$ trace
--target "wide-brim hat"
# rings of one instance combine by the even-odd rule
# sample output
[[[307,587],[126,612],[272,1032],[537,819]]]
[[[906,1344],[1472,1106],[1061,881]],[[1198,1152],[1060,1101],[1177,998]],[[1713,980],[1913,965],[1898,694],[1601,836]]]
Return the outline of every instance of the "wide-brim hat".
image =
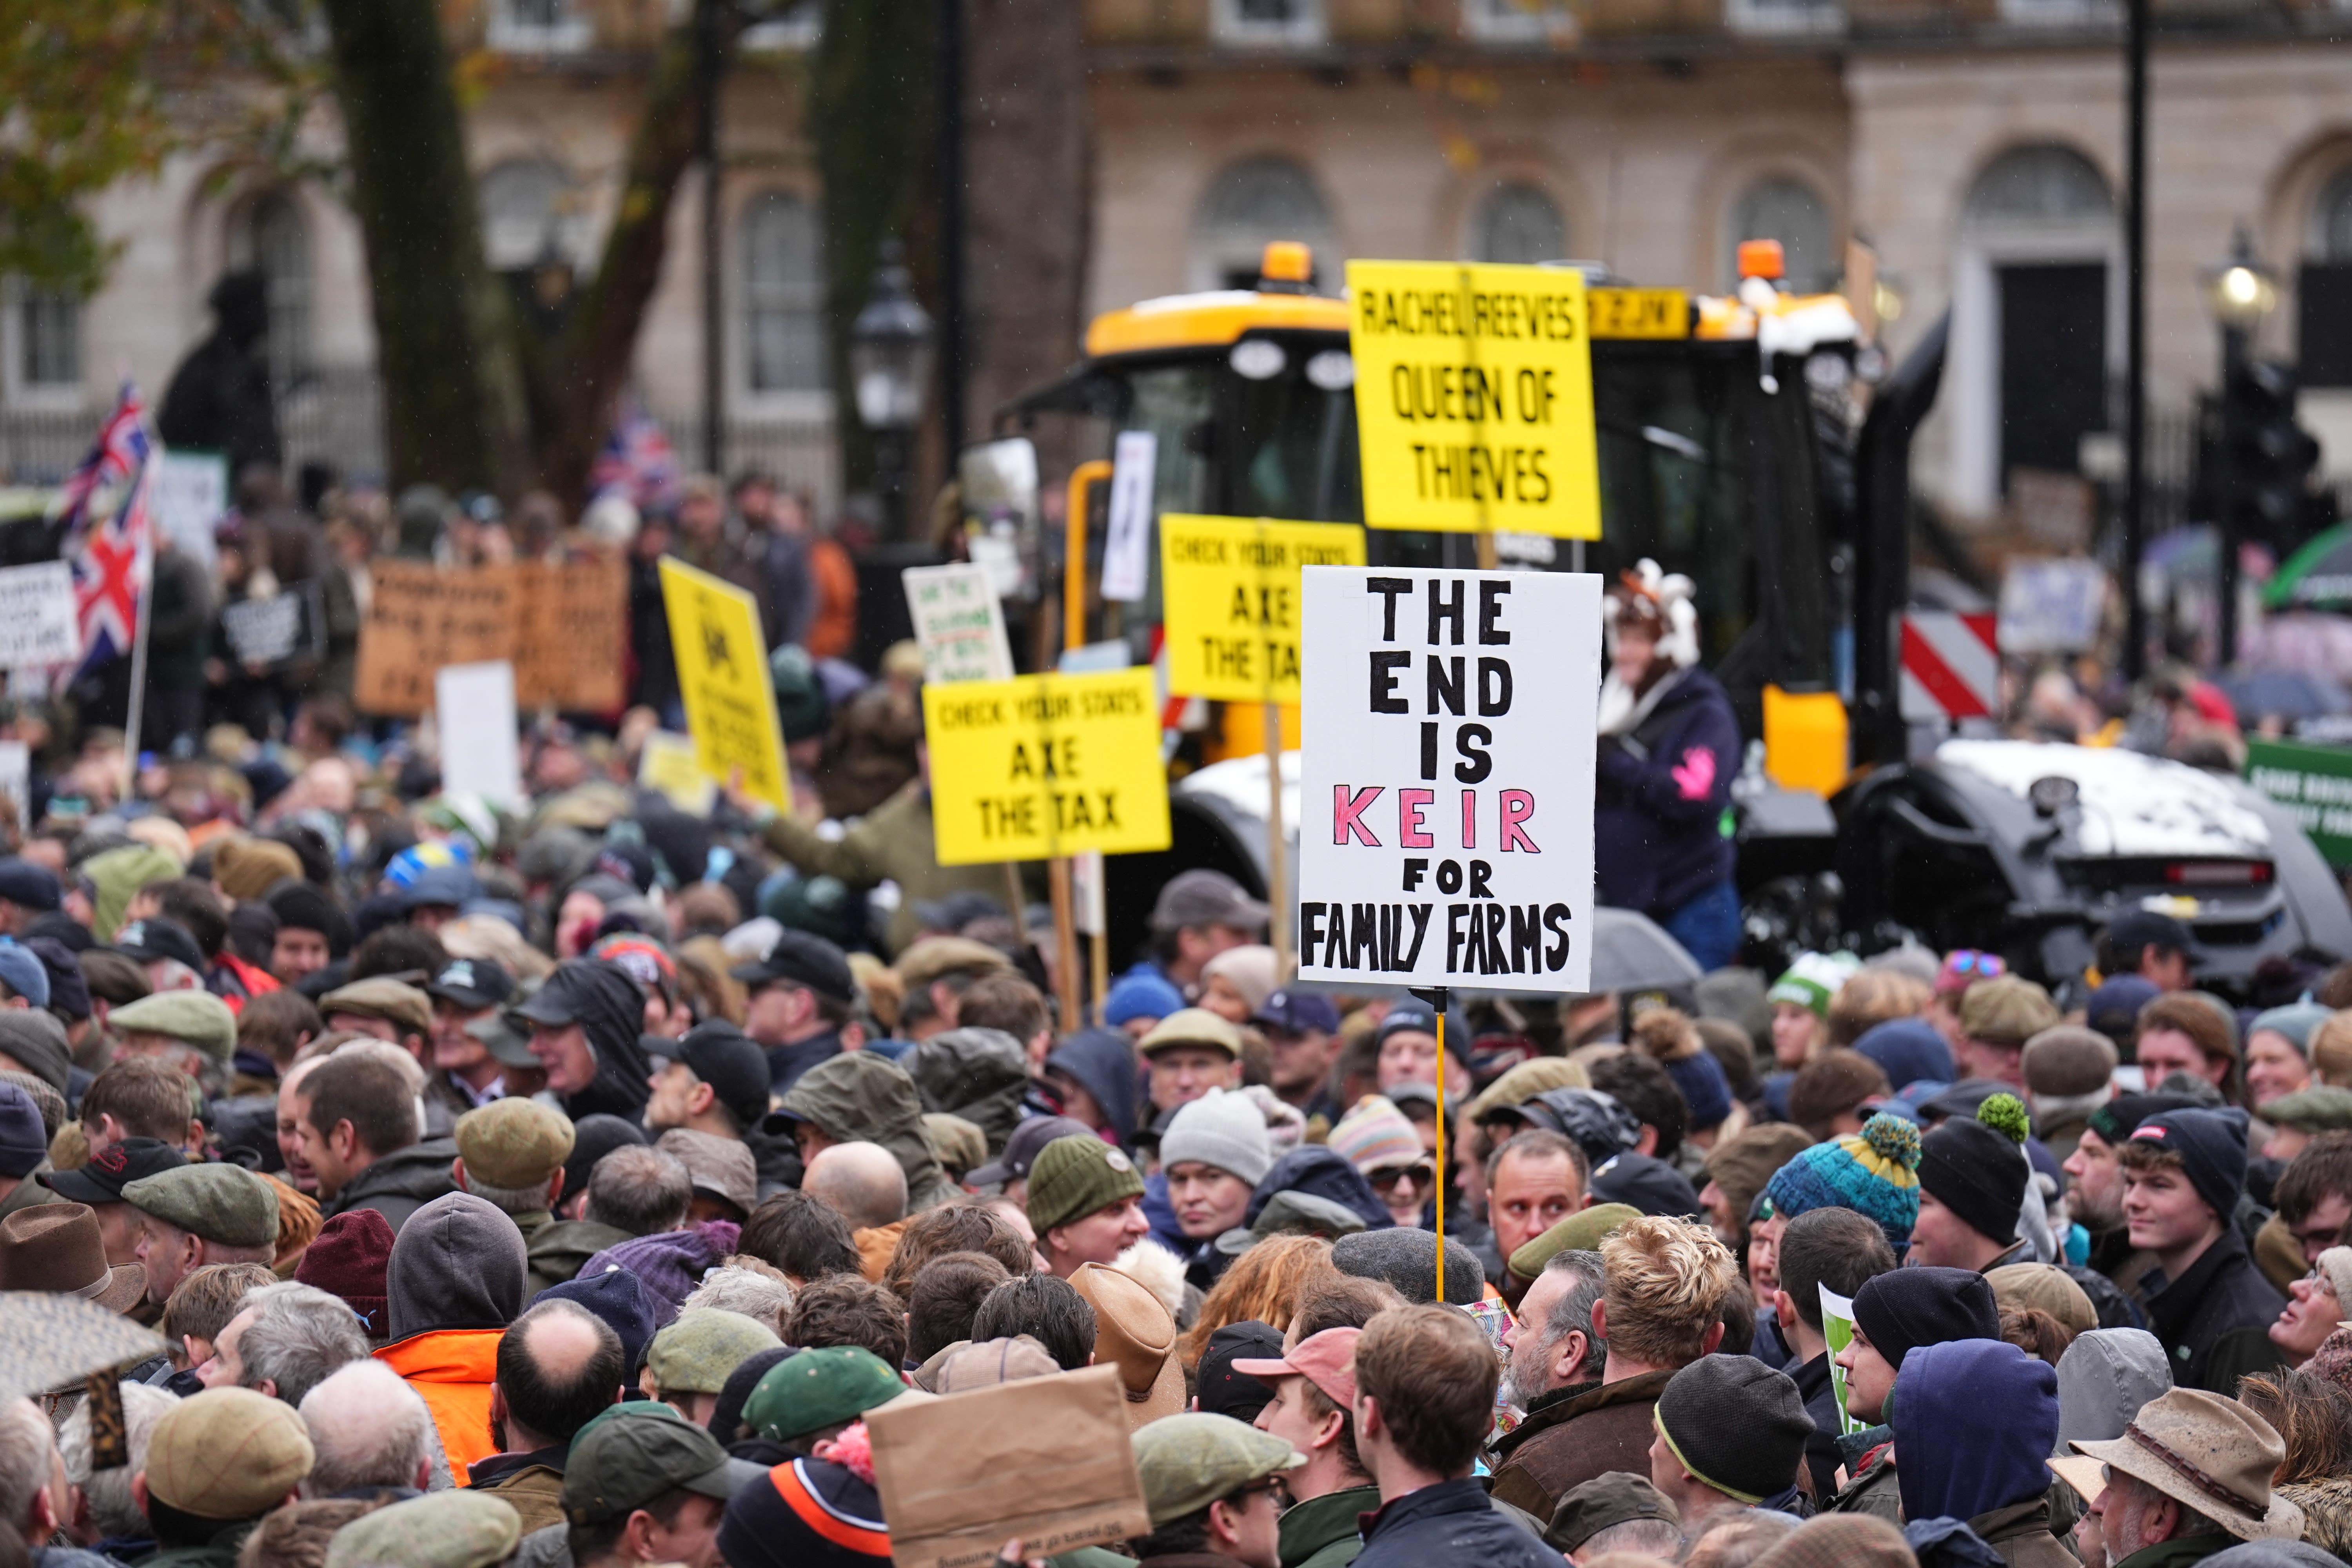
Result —
[[[83,1299],[113,1313],[127,1312],[143,1299],[146,1289],[145,1270],[141,1264],[108,1265],[95,1214],[87,1205],[63,1201],[23,1208],[0,1222],[0,1289],[47,1292]]]
[[[1096,1362],[1117,1366],[1125,1395],[1128,1422],[1131,1431],[1185,1408],[1185,1381],[1177,1352],[1177,1328],[1164,1305],[1143,1284],[1116,1268],[1091,1263],[1082,1266],[1070,1279],[1071,1285],[1094,1308],[1097,1319]]]
[[[2152,1488],[2214,1522],[2240,1540],[2299,1540],[2304,1527],[2304,1510],[2274,1491],[2270,1478],[2284,1457],[2284,1444],[2272,1428],[2243,1405],[2208,1392],[2175,1388],[2145,1405],[2118,1439],[2100,1441],[2074,1440],[2072,1447]]]

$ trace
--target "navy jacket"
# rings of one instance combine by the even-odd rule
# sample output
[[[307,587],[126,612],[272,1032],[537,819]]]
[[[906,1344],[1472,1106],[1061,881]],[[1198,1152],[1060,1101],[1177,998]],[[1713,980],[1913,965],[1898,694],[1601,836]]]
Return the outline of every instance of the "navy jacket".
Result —
[[[1365,1516],[1364,1548],[1355,1560],[1356,1568],[1429,1568],[1433,1564],[1475,1564],[1477,1568],[1560,1568],[1560,1555],[1495,1507],[1479,1480],[1465,1479],[1436,1484],[1405,1495]]]
[[[2211,1388],[2206,1366],[2217,1341],[2235,1330],[2263,1328],[2276,1319],[2285,1300],[2261,1272],[2240,1233],[2232,1226],[2225,1226],[2218,1239],[2174,1281],[2166,1281],[2158,1269],[2142,1279],[2148,1326],[2169,1355],[2175,1386],[2235,1395],[2236,1388]]]
[[[1729,700],[1711,674],[1696,668],[1681,673],[1633,734],[1601,739],[1594,828],[1598,901],[1664,918],[1733,874],[1736,855],[1732,840],[1722,832],[1731,784],[1742,763],[1742,741]]]

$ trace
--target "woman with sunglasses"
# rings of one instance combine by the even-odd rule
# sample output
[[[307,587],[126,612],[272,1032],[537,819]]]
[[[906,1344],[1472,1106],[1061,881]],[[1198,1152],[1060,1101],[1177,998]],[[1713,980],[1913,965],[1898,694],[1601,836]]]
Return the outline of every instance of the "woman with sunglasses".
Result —
[[[1435,1169],[1413,1123],[1388,1098],[1366,1095],[1332,1130],[1328,1145],[1344,1156],[1363,1175],[1399,1227],[1418,1227],[1423,1224],[1424,1209],[1434,1194]]]

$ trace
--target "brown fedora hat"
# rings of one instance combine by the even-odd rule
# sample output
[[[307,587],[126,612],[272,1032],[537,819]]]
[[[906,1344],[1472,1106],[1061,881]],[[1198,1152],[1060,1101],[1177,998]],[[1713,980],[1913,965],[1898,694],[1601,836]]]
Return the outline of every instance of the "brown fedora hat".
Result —
[[[144,1298],[146,1281],[143,1268],[136,1263],[110,1268],[94,1211],[86,1205],[58,1201],[21,1209],[0,1221],[0,1290],[47,1292],[81,1298],[117,1314],[129,1310]]]
[[[2266,1422],[2239,1402],[2202,1391],[2173,1389],[2144,1405],[2120,1438],[2105,1441],[2074,1440],[2072,1447],[2144,1483],[2216,1523],[2241,1540],[2299,1539],[2305,1522],[2299,1506],[2273,1494],[2270,1479],[2284,1457],[2284,1442]]]
[[[1080,1267],[1069,1281],[1095,1310],[1097,1321],[1096,1362],[1117,1366],[1127,1399],[1126,1411],[1131,1430],[1182,1410],[1185,1401],[1184,1377],[1176,1352],[1177,1329],[1166,1308],[1144,1285],[1113,1268],[1091,1263]]]

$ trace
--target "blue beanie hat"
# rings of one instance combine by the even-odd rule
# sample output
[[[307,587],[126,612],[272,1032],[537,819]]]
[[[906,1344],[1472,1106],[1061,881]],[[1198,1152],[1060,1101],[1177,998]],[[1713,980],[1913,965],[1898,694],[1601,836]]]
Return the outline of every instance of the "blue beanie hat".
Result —
[[[2130,1142],[2149,1142],[2179,1156],[2189,1180],[2200,1197],[2225,1222],[2231,1215],[2243,1187],[2248,1162],[2248,1112],[2237,1107],[2168,1110],[2144,1120],[2131,1133]]]
[[[1856,1040],[1853,1048],[1882,1068],[1891,1086],[1899,1092],[1908,1085],[1924,1080],[1948,1084],[1956,1077],[1950,1047],[1939,1031],[1922,1018],[1904,1018],[1884,1022],[1870,1028]]]
[[[1776,1173],[1765,1189],[1778,1217],[1790,1217],[1819,1208],[1844,1206],[1877,1222],[1899,1258],[1906,1249],[1918,1213],[1919,1189],[1916,1173],[1922,1147],[1918,1129],[1897,1116],[1873,1114],[1859,1135],[1848,1135],[1802,1150]]]
[[[1115,1029],[1138,1017],[1163,1018],[1183,1008],[1184,1001],[1172,984],[1157,974],[1143,971],[1124,975],[1111,986],[1105,1000],[1105,1025]]]
[[[568,1300],[601,1320],[614,1330],[623,1347],[627,1382],[634,1388],[644,1352],[658,1326],[655,1311],[637,1276],[628,1268],[617,1267],[597,1274],[556,1284],[539,1293],[532,1303],[551,1300]]]
[[[1732,1099],[1725,1072],[1713,1054],[1703,1049],[1695,1054],[1662,1063],[1687,1104],[1689,1128],[1700,1131],[1720,1124],[1730,1112]]]

